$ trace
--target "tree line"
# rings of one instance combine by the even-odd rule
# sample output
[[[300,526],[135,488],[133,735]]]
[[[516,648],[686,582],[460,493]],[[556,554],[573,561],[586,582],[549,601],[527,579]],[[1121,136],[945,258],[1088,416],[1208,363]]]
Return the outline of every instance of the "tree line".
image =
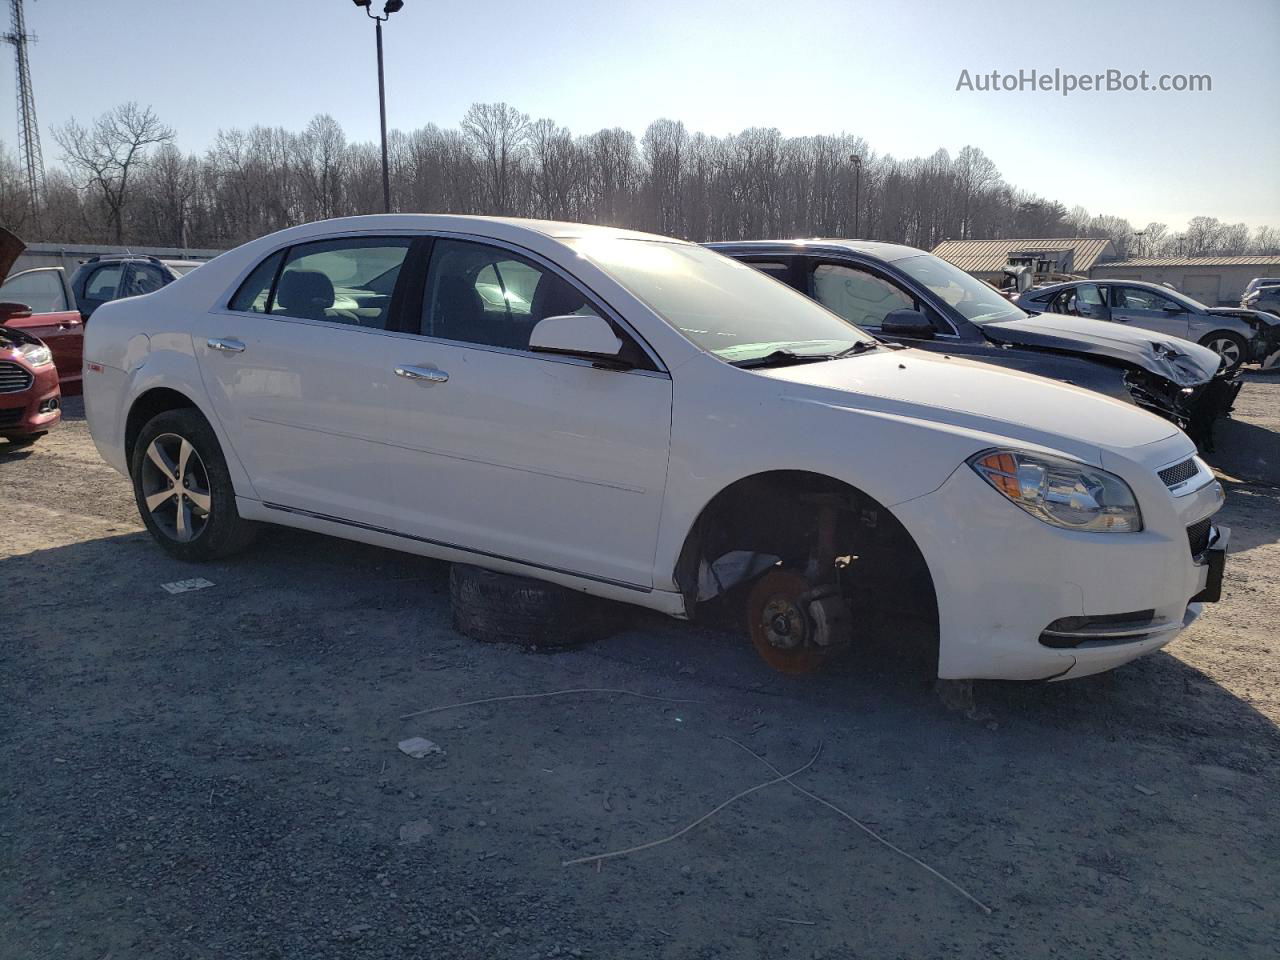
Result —
[[[1196,216],[1180,233],[1159,222],[1136,227],[1120,217],[1090,214],[1009,184],[977,145],[906,159],[876,153],[863,138],[848,134],[787,137],[774,128],[750,128],[723,137],[689,131],[680,121],[657,119],[639,136],[619,127],[578,135],[549,119],[534,119],[505,103],[473,104],[455,129],[429,125],[389,134],[391,202],[396,211],[523,216],[624,226],[698,241],[790,236],[861,236],[929,249],[944,239],[1107,236],[1121,255],[1195,256],[1280,253],[1280,230]],[[30,203],[21,171],[11,154],[0,147],[0,220],[30,241],[224,248],[300,222],[382,211],[379,145],[349,141],[334,117],[319,114],[301,131],[259,126],[221,130],[203,155],[180,151],[175,132],[149,108],[128,102],[83,126],[74,119],[53,130],[62,164],[48,171],[38,205]]]

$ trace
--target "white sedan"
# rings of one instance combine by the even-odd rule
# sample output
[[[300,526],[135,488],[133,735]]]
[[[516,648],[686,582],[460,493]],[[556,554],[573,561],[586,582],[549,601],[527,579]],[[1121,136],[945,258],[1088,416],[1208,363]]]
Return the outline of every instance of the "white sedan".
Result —
[[[686,618],[719,593],[744,598],[752,641],[774,667],[801,672],[858,643],[872,615],[923,617],[941,678],[1058,679],[1102,671],[1168,644],[1219,593],[1227,532],[1211,524],[1224,494],[1188,438],[1168,422],[1125,404],[1066,385],[955,358],[883,345],[802,295],[752,268],[691,243],[616,229],[560,223],[429,215],[384,215],[305,224],[243,245],[151,295],[103,305],[87,327],[85,389],[90,430],[102,457],[132,481],[142,518],[159,544],[181,560],[219,558],[247,544],[259,522],[281,524],[528,577]]]

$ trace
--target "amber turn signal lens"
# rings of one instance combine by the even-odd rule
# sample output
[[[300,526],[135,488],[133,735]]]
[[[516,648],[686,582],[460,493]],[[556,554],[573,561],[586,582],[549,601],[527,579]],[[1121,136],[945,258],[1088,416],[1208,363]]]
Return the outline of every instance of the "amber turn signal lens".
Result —
[[[992,453],[978,460],[976,465],[981,468],[991,483],[1007,496],[1013,499],[1019,499],[1021,495],[1021,489],[1017,474],[1017,461],[1011,453]]]

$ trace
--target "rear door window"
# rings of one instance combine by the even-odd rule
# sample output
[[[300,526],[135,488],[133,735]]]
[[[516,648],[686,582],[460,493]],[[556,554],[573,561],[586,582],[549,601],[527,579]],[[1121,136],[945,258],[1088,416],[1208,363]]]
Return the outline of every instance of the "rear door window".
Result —
[[[115,263],[99,267],[90,275],[86,283],[85,294],[87,299],[97,301],[106,301],[113,300],[118,296],[124,271],[123,264]]]
[[[390,316],[392,296],[412,240],[404,237],[362,237],[333,239],[298,245],[289,250],[267,307],[269,314],[387,330]]]
[[[260,263],[247,277],[229,304],[229,310],[267,314],[269,301],[277,272],[284,255],[284,251],[277,251]]]
[[[154,292],[164,286],[170,278],[158,267],[149,263],[134,263],[129,266],[123,296],[135,296]]]

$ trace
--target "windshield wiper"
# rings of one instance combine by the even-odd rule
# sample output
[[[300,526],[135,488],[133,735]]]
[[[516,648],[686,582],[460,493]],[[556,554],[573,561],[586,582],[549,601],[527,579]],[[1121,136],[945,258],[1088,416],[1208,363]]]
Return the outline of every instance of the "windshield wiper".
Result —
[[[733,366],[746,369],[773,366],[781,366],[834,359],[834,354],[800,354],[790,350],[782,349],[777,349],[766,355],[731,362]]]
[[[860,341],[855,343],[849,348],[834,355],[833,359],[838,359],[857,355],[877,348],[882,345],[876,341]]]

